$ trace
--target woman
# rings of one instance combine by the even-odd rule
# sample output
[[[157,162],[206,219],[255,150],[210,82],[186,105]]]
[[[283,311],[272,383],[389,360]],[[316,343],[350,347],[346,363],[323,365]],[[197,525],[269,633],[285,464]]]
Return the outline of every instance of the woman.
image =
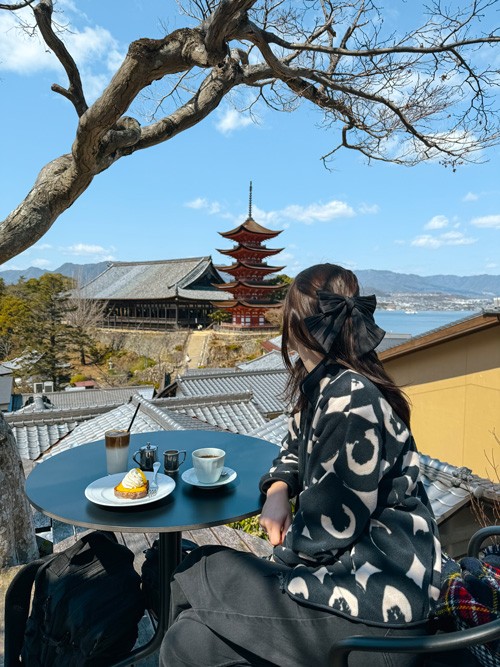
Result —
[[[419,477],[418,457],[409,427],[410,417],[407,399],[386,374],[374,350],[385,334],[374,322],[375,297],[360,297],[355,274],[337,265],[320,264],[301,272],[292,283],[284,303],[282,354],[290,373],[289,392],[293,407],[288,434],[270,472],[261,479],[261,490],[267,495],[260,520],[274,546],[272,562],[219,546],[196,549],[179,567],[172,582],[172,624],[162,645],[160,664],[171,666],[276,665],[283,666],[327,665],[330,646],[342,638],[357,634],[376,636],[422,634],[439,591],[440,550],[435,521]],[[415,656],[370,654],[371,667],[416,665]],[[349,665],[366,665],[366,657],[352,653]],[[289,349],[297,352],[299,360],[292,364]],[[296,499],[293,517],[289,502]]]

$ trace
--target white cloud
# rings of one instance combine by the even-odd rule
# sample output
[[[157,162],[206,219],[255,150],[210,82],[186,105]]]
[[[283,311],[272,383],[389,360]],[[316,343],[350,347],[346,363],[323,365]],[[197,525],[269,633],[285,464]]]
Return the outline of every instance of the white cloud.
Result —
[[[216,214],[221,212],[222,208],[219,202],[215,201],[210,201],[205,198],[199,197],[189,202],[185,203],[185,206],[193,209],[200,210],[206,210],[210,214]]]
[[[373,204],[371,205],[364,203],[362,204],[361,204],[358,210],[360,214],[375,214],[379,212],[380,208],[378,204]]]
[[[252,217],[264,226],[287,228],[295,221],[309,225],[318,222],[329,222],[338,218],[350,218],[356,215],[354,210],[348,203],[338,200],[332,200],[325,203],[313,203],[306,205],[291,204],[281,209],[266,211],[254,205],[252,209]],[[223,206],[218,201],[212,201],[202,197],[198,197],[184,204],[185,206],[193,209],[206,211],[210,214],[218,214],[225,219],[229,219],[236,223],[241,222],[247,217],[247,213],[239,215],[234,215],[224,210]]]
[[[223,112],[216,124],[216,129],[224,135],[228,135],[235,131],[249,126],[254,124],[253,118],[232,108],[230,108]]]
[[[16,17],[13,12],[0,13],[0,70],[11,71],[21,74],[30,74],[45,69],[56,69],[60,67],[54,57],[42,44],[37,35],[30,37],[21,29]],[[30,24],[35,23],[31,10],[21,10],[17,15]]]
[[[67,251],[75,254],[79,254],[83,255],[88,254],[93,254],[105,252],[105,250],[102,246],[98,245],[91,245],[82,243],[78,243],[68,247]]]
[[[477,239],[470,237],[466,237],[463,233],[455,231],[450,231],[437,236],[433,236],[428,234],[415,237],[411,242],[412,246],[425,248],[436,249],[445,246],[457,246],[470,245],[476,243]]]
[[[475,218],[471,220],[471,224],[477,227],[484,228],[489,228],[500,229],[500,215],[492,215],[480,217]]]
[[[201,209],[206,208],[209,203],[205,198],[201,198],[199,197],[187,203],[186,202],[185,206],[190,208],[197,209]]]
[[[65,44],[79,67],[86,96],[90,102],[100,94],[109,80],[109,74],[114,73],[125,56],[117,41],[108,30],[100,26],[87,26],[80,28],[73,24],[67,13],[63,19],[67,29],[59,36]],[[27,35],[20,27],[14,14],[8,12],[0,14],[0,70],[9,71],[28,76],[44,70],[58,72],[60,84],[67,86],[66,76],[61,64],[51,50],[47,48],[37,31],[33,36]],[[35,25],[31,10],[21,10],[17,16],[30,25]],[[73,7],[72,3],[66,2],[66,9],[71,11]],[[82,14],[78,17],[81,21]]]
[[[39,251],[51,249],[53,247],[51,244],[47,243],[39,243],[41,244],[37,244],[30,249],[33,250]]]
[[[83,257],[87,259],[91,259],[94,261],[113,261],[115,258],[113,254],[116,248],[112,247],[107,249],[99,245],[81,243],[77,243],[67,247],[59,249],[65,254],[79,257]]]
[[[49,268],[52,264],[52,262],[46,259],[42,258],[36,258],[31,261],[31,266],[33,266],[41,269],[45,269]]]
[[[289,205],[280,211],[274,212],[278,215],[294,221],[302,222],[306,224],[311,224],[315,222],[328,222],[334,219],[344,217],[354,217],[355,213],[351,206],[344,202],[336,200],[332,200],[324,204],[313,203],[306,206],[296,205]]]
[[[463,130],[453,130],[448,132],[435,133],[431,133],[427,135],[430,140],[442,147],[442,149],[456,155],[468,154],[470,158],[476,161],[480,160],[483,150],[480,142],[476,136],[471,132]],[[395,147],[391,157],[400,159],[424,161],[431,163],[438,162],[447,157],[440,151],[434,148],[430,148],[418,142],[416,138],[413,137],[399,142],[395,142]]]
[[[432,218],[424,225],[424,229],[429,230],[440,229],[448,226],[449,222],[448,218],[443,215],[437,215]]]
[[[487,262],[485,266],[486,269],[489,270],[497,269],[499,265],[495,262]]]
[[[475,193],[471,192],[468,192],[462,199],[463,202],[470,202],[475,201],[479,199],[479,195]]]

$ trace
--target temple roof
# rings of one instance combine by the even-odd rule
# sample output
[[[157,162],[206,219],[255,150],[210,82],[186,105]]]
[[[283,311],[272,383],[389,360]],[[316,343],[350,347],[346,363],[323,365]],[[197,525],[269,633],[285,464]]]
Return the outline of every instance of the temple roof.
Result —
[[[278,302],[254,301],[247,301],[240,299],[234,299],[230,300],[217,302],[213,300],[212,304],[217,308],[222,308],[227,310],[231,310],[240,307],[247,308],[251,310],[254,310],[258,308],[262,308],[269,309],[281,307],[282,304]]]
[[[240,234],[247,232],[258,236],[264,239],[273,238],[280,234],[282,230],[274,231],[266,228],[257,223],[249,216],[242,224],[227,232],[219,232],[220,235],[226,238],[231,238],[236,237]]]
[[[277,254],[285,249],[283,248],[275,249],[271,249],[266,247],[260,246],[254,246],[247,244],[243,242],[239,242],[237,246],[229,249],[217,249],[218,252],[224,255],[227,255],[235,257],[239,254],[247,254],[248,250],[250,253],[264,257]]]
[[[227,266],[222,266],[218,265],[215,267],[217,270],[225,272],[230,274],[235,271],[241,268],[259,272],[266,274],[275,272],[279,271],[285,268],[284,266],[270,266],[266,264],[258,263],[252,263],[239,260],[235,263]]]
[[[212,283],[224,283],[214,266],[210,256],[202,257],[144,262],[114,262],[102,273],[78,291],[78,297],[90,299],[115,300],[168,299],[176,297],[197,300],[206,300],[226,298],[219,292],[213,289]],[[227,298],[232,298],[228,293]]]
[[[253,290],[275,291],[275,290],[280,289],[286,285],[282,284],[274,285],[265,284],[265,283],[240,280],[230,282],[219,285],[213,285],[218,289],[230,291],[239,287],[242,287],[246,289]]]

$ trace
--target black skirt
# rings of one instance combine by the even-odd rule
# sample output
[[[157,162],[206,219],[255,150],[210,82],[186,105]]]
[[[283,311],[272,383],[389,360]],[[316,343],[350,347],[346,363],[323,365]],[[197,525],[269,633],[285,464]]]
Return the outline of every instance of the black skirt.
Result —
[[[224,547],[209,546],[196,549],[183,562],[174,575],[171,587],[171,625],[165,636],[160,653],[160,665],[171,667],[222,667],[252,665],[259,667],[294,667],[327,666],[329,651],[332,645],[341,639],[355,635],[372,636],[412,636],[425,634],[425,627],[398,630],[366,625],[295,601],[281,588],[281,581],[288,568],[281,565]],[[349,662],[349,667],[366,667],[368,658],[371,667],[414,667],[419,663],[417,657],[411,655],[370,653],[369,658],[363,653],[352,653]]]

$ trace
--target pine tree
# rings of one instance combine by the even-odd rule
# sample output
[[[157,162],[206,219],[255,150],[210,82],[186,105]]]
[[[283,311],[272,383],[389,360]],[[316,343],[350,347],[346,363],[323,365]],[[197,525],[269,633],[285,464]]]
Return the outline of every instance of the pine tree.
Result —
[[[68,310],[69,292],[73,285],[72,280],[59,274],[52,274],[48,273],[37,279],[30,279],[19,286],[21,294],[26,298],[29,310],[29,317],[26,324],[25,332],[25,341],[29,350],[23,368],[24,373],[42,381],[52,381],[56,390],[63,383],[68,380],[69,370],[69,352],[74,342],[72,329],[66,320]]]

